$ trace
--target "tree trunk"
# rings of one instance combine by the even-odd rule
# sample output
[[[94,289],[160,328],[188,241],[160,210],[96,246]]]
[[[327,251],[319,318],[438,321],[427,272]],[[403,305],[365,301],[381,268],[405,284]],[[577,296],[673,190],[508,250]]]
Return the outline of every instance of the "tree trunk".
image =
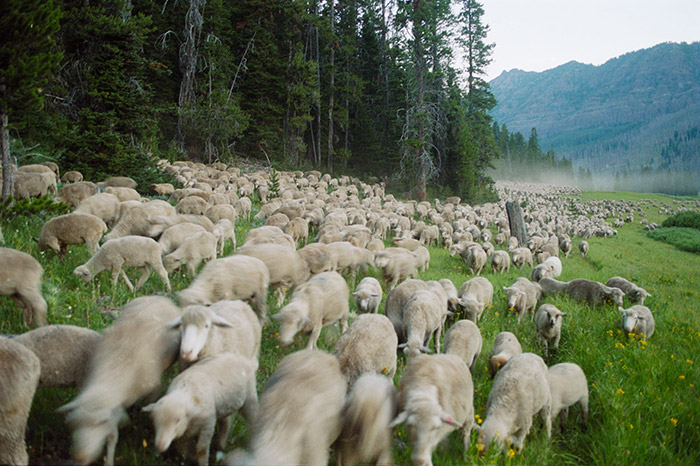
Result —
[[[427,175],[427,167],[424,159],[426,150],[425,121],[425,61],[423,43],[422,26],[419,22],[419,16],[418,12],[422,5],[422,1],[414,1],[414,11],[413,40],[417,87],[418,101],[417,100],[418,114],[416,154],[416,160],[418,169],[417,176],[417,185],[418,197],[425,197],[426,193]]]
[[[520,246],[526,245],[529,238],[526,225],[523,218],[522,210],[519,204],[512,202],[506,202],[506,209],[509,221],[511,236],[515,236],[518,240]]]
[[[3,112],[0,116],[0,144],[2,167],[2,196],[3,200],[7,199],[13,192],[13,170],[10,151],[8,121],[8,116],[6,112]]]
[[[333,169],[333,158],[334,146],[333,142],[334,132],[333,118],[334,98],[335,67],[334,69],[335,48],[336,44],[334,26],[334,0],[330,0],[329,4],[330,12],[330,24],[331,32],[330,55],[329,61],[330,71],[329,94],[328,125],[328,143],[327,166],[328,173],[332,173]]]

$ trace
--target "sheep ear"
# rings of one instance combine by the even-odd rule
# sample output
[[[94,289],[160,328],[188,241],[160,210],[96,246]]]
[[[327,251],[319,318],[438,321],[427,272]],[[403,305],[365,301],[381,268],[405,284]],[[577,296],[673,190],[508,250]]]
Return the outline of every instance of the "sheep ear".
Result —
[[[448,412],[442,411],[440,415],[440,420],[445,423],[449,425],[460,427],[461,427],[461,424],[457,423],[452,416],[451,416],[447,413]]]
[[[79,404],[77,398],[72,401],[56,409],[56,412],[61,413],[66,413],[71,411],[77,408]]]
[[[372,294],[371,297],[375,298],[379,298],[381,296],[378,294]]]
[[[281,320],[281,315],[278,311],[278,313],[271,316],[271,319],[278,321]]]
[[[560,316],[563,317],[567,315],[567,314],[562,312],[561,314],[560,312]]]
[[[356,291],[352,293],[353,296],[357,296],[358,294],[358,292]]]
[[[151,412],[157,407],[158,403],[159,402],[154,402],[156,403],[152,403],[143,407],[142,406],[142,411],[145,412]]]
[[[399,344],[397,348],[400,349],[404,349],[409,345],[406,343],[402,343],[400,344]]]
[[[625,314],[625,309],[620,306],[618,307],[618,311],[622,313],[623,314]]]
[[[217,326],[224,327],[233,327],[233,324],[219,315],[214,314],[213,316],[212,314],[212,323]]]
[[[405,422],[408,417],[408,413],[406,411],[402,411],[389,425],[390,428],[393,428]]]
[[[167,327],[171,329],[179,328],[182,324],[182,318],[181,316],[168,323]]]

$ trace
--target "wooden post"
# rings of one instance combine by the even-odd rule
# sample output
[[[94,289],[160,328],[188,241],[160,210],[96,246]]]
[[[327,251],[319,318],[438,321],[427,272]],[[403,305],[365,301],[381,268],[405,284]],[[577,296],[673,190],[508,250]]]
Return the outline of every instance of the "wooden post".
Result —
[[[515,236],[518,239],[519,245],[523,247],[527,245],[528,238],[527,228],[523,218],[522,210],[519,204],[514,202],[506,202],[506,209],[508,217],[511,234],[511,236]]]

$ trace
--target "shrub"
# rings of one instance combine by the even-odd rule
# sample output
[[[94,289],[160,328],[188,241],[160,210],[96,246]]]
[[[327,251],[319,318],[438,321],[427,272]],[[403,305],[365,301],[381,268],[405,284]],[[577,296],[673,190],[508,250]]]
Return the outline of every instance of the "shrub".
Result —
[[[673,227],[649,231],[647,234],[650,238],[671,244],[684,251],[695,253],[700,253],[700,229],[693,228]]]
[[[673,227],[679,227],[692,228],[700,230],[700,213],[691,211],[684,211],[670,217],[663,221],[662,226],[666,228]]]

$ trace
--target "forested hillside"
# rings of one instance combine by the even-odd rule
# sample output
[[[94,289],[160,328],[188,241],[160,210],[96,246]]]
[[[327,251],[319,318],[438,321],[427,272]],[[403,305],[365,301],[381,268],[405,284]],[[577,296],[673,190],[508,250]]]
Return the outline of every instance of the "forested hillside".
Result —
[[[65,170],[76,169],[92,179],[119,173],[145,177],[155,158],[187,158],[198,162],[229,161],[242,155],[286,168],[320,168],[333,172],[344,171],[380,177],[416,197],[425,197],[427,187],[473,199],[492,192],[484,170],[498,154],[488,112],[496,103],[483,76],[493,48],[487,41],[488,26],[482,23],[483,7],[476,0],[356,0],[352,1],[318,0],[157,0],[73,0],[33,1],[10,0],[3,2],[1,56],[15,67],[0,76],[0,108],[9,121],[12,155],[22,163],[28,158],[51,157]],[[40,53],[49,58],[44,67],[26,66]],[[25,100],[15,97],[21,81],[30,91]]]

